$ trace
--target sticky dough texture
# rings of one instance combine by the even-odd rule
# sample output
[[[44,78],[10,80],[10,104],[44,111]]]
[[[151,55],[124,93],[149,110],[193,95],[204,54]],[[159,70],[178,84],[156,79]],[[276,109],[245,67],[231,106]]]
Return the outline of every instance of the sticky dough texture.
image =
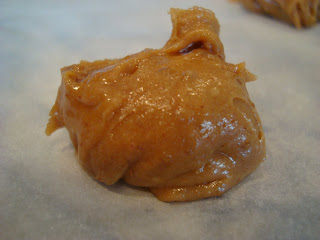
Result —
[[[188,201],[221,195],[255,170],[265,157],[265,142],[260,120],[253,104],[250,100],[244,83],[256,78],[246,70],[243,63],[236,65],[226,63],[222,44],[219,38],[219,24],[213,12],[198,7],[186,10],[171,9],[173,28],[172,35],[164,47],[158,50],[148,49],[121,59],[90,62],[81,61],[80,64],[62,68],[62,81],[55,104],[50,113],[50,118],[46,132],[49,135],[58,128],[65,126],[76,149],[81,164],[86,171],[98,180],[109,185],[121,179],[134,186],[148,187],[157,198],[163,201]]]
[[[265,14],[272,16],[276,18],[293,24],[296,28],[309,27],[315,24],[320,20],[320,0],[239,0],[246,8],[254,12]]]

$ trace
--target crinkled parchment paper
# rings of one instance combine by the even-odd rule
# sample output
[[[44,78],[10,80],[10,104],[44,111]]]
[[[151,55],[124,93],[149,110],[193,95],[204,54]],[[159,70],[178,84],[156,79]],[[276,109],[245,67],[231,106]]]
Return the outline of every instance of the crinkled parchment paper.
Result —
[[[0,210],[0,239],[224,239],[319,239],[320,229],[320,24],[310,29],[298,30],[289,25],[245,11],[241,6],[220,0],[200,1],[82,1],[0,1]],[[246,61],[248,69],[258,76],[258,80],[247,84],[249,93],[261,117],[267,141],[267,159],[254,173],[222,197],[186,203],[162,203],[146,190],[130,187],[121,182],[109,187],[96,182],[81,169],[77,161],[66,130],[61,129],[48,138],[44,133],[49,111],[55,99],[60,80],[60,67],[76,63],[82,59],[91,60],[121,57],[144,49],[161,47],[169,37],[171,30],[170,17],[167,13],[170,7],[188,8],[198,4],[214,11],[221,24],[221,37],[225,47],[227,61],[234,63]]]

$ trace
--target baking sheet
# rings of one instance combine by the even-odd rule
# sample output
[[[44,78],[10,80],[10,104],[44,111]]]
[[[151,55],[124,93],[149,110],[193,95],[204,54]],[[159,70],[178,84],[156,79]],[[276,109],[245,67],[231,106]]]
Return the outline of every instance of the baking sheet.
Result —
[[[299,30],[270,18],[248,13],[238,5],[219,0],[203,1],[82,1],[33,1],[0,1],[0,8],[0,216],[0,239],[250,239],[319,239],[320,233],[320,83],[320,24],[310,29]],[[249,93],[261,117],[267,141],[267,159],[252,175],[221,197],[186,203],[162,203],[146,190],[130,187],[121,182],[109,187],[99,184],[87,175],[78,165],[66,130],[59,130],[49,138],[44,133],[49,111],[55,99],[60,80],[60,67],[80,62],[81,59],[91,60],[120,57],[148,48],[160,48],[170,36],[171,26],[168,11],[170,7],[188,8],[194,5],[206,7],[215,12],[221,24],[221,38],[224,45],[228,62],[235,63],[246,61],[248,69],[258,76],[259,80],[247,84]]]

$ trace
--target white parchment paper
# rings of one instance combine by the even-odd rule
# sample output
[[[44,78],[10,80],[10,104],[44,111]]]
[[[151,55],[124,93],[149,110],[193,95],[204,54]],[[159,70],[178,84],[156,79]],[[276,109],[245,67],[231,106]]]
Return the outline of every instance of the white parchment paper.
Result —
[[[289,25],[264,17],[249,13],[239,6],[222,0],[194,1],[154,1],[82,1],[13,1],[5,0],[0,2],[0,202],[0,239],[208,239],[320,239],[320,24],[310,29],[297,30]],[[66,130],[59,130],[49,138],[44,133],[49,111],[54,102],[60,81],[60,68],[84,60],[92,60],[121,57],[147,48],[160,48],[170,36],[171,30],[170,17],[167,13],[170,7],[188,8],[195,4],[214,10],[221,25],[221,38],[224,45],[228,62],[235,63],[246,61],[248,69],[259,77],[258,81],[247,84],[249,93],[261,117],[267,141],[267,159],[254,173],[222,197],[186,203],[162,203],[146,190],[130,187],[121,182],[109,187],[97,183],[82,170],[77,162]]]

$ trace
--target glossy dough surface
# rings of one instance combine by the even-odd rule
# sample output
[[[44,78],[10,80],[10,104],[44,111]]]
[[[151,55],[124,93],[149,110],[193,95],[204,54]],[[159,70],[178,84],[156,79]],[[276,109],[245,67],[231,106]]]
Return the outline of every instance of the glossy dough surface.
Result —
[[[309,27],[315,24],[320,20],[320,0],[239,0],[246,8],[254,12],[270,15],[276,18],[293,24],[298,28],[305,27]]]
[[[134,186],[148,187],[157,198],[163,201],[189,201],[214,196],[219,196],[239,182],[258,167],[265,157],[265,142],[260,120],[253,104],[250,100],[244,83],[256,78],[245,69],[244,64],[233,65],[225,62],[224,49],[218,35],[219,25],[213,12],[202,8],[195,7],[189,10],[171,9],[173,28],[171,37],[164,47],[158,50],[148,49],[121,59],[97,61],[91,63],[83,61],[79,64],[62,68],[62,81],[55,104],[51,110],[46,132],[49,135],[58,128],[65,126],[77,151],[80,162],[86,171],[98,180],[110,185],[121,179]]]

